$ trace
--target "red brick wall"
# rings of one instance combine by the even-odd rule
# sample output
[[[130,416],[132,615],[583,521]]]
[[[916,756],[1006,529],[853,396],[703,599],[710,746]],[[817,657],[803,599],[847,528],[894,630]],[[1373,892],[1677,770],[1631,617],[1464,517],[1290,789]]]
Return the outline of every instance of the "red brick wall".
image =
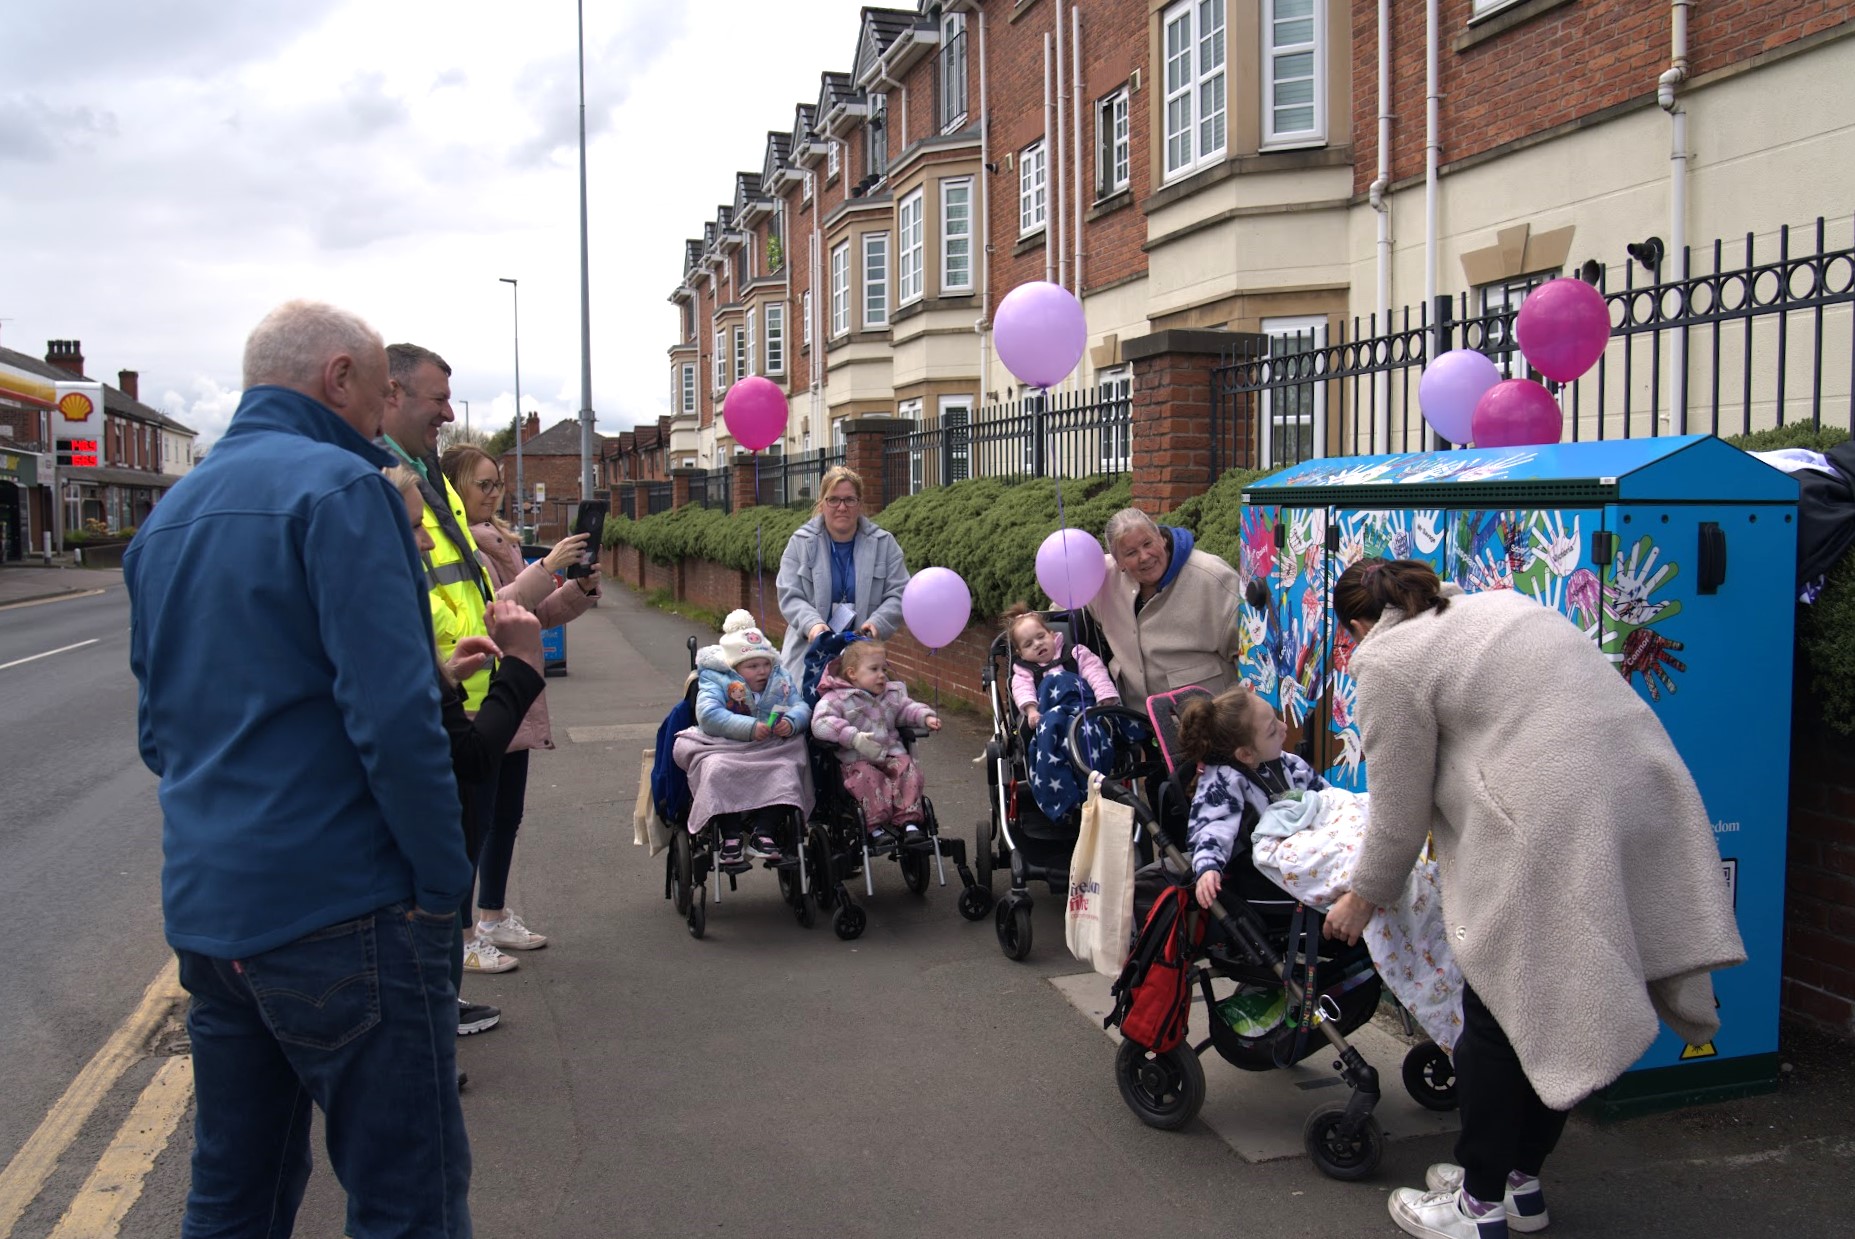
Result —
[[[1828,730],[1807,690],[1807,678],[1800,674],[1793,720],[1782,1008],[1787,1015],[1846,1037],[1855,1037],[1855,754],[1848,738]]]
[[[1467,32],[1472,0],[1440,0],[1438,66],[1443,163],[1450,163],[1630,100],[1653,96],[1658,75],[1671,65],[1670,5],[1639,0],[1584,0],[1559,5],[1458,53],[1453,46]],[[1829,0],[1710,0],[1690,9],[1689,62],[1692,75],[1708,73],[1854,19],[1855,5]],[[1393,181],[1422,175],[1424,155],[1424,4],[1392,4]],[[1355,189],[1363,194],[1376,172],[1378,64],[1376,5],[1359,3],[1353,8],[1353,129],[1356,136]]]
[[[1130,202],[1090,222],[1087,217],[1096,199],[1099,180],[1096,106],[1100,99],[1125,83],[1137,68],[1146,77],[1149,20],[1145,3],[1118,0],[1106,5],[1086,5],[1082,10],[1083,94],[1080,123],[1083,149],[1084,292],[1146,272],[1146,219],[1138,204],[1152,192],[1149,158],[1151,84],[1143,80],[1141,90],[1129,96]],[[1015,183],[1012,204],[1015,213]]]
[[[1045,245],[1031,243],[1023,254],[1013,254],[1019,246],[1017,157],[1025,146],[1044,135],[1043,86],[1043,39],[1053,28],[1055,5],[1047,0],[1030,8],[1015,22],[1009,21],[1010,6],[986,6],[986,70],[990,112],[990,160],[999,170],[987,176],[990,199],[989,240],[992,250],[989,262],[989,303],[995,307],[1005,294],[1021,283],[1044,279]],[[1054,162],[1047,165],[1047,195],[1054,208]],[[978,78],[976,61],[972,81],[976,99]],[[977,20],[970,33],[977,49]],[[1116,0],[1114,7],[1121,7],[1127,0]],[[1144,57],[1144,39],[1139,53]]]
[[[690,560],[683,565],[683,597],[687,601],[721,615],[742,607],[752,609],[756,602],[750,597],[753,581],[752,575],[705,560]]]
[[[12,428],[12,436],[0,435],[0,447],[14,448],[27,443],[39,442],[41,435],[41,416],[37,412],[11,409],[0,409],[0,424]]]

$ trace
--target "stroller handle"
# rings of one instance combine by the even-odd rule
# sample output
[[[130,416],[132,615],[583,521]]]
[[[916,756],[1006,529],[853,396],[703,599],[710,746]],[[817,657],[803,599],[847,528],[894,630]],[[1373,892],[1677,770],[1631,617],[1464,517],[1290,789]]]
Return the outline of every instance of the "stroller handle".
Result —
[[[1067,733],[1067,747],[1072,766],[1085,779],[1093,769],[1082,749],[1081,728],[1084,722],[1091,719],[1118,718],[1143,726],[1149,723],[1144,714],[1129,707],[1117,704],[1092,706],[1077,713],[1070,723]],[[1132,794],[1127,788],[1115,785],[1113,780],[1104,780],[1104,794],[1123,803],[1132,803]],[[1115,794],[1108,792],[1109,786],[1115,786]]]

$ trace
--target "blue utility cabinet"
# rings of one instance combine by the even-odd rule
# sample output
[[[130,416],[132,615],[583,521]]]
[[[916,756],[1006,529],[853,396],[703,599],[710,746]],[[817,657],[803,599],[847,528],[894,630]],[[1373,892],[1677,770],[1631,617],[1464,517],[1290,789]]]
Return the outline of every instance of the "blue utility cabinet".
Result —
[[[1241,548],[1247,577],[1267,581],[1266,605],[1248,608],[1243,671],[1312,748],[1314,764],[1338,785],[1364,791],[1368,785],[1355,718],[1356,688],[1346,666],[1352,645],[1331,613],[1331,587],[1343,568],[1363,557],[1422,558],[1466,590],[1517,589],[1564,614],[1588,634],[1655,710],[1696,780],[1710,814],[1749,962],[1714,976],[1723,1028],[1709,1047],[1689,1048],[1665,1028],[1634,1069],[1598,1097],[1599,1109],[1617,1113],[1775,1087],[1790,733],[1798,488],[1793,478],[1708,435],[1313,460],[1260,480],[1246,489]]]
[[[541,629],[541,641],[544,663],[544,675],[567,675],[565,628],[564,624]],[[526,544],[522,548],[524,562],[532,564],[544,558],[552,547]],[[562,578],[557,574],[555,579],[557,586]]]

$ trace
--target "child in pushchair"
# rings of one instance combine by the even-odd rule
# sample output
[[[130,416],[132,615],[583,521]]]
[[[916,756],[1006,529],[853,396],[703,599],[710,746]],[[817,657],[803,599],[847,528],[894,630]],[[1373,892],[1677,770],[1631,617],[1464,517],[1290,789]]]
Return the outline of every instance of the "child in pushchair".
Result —
[[[1127,804],[1164,858],[1140,873],[1136,911],[1148,925],[1114,989],[1118,1002],[1108,1022],[1128,1024],[1130,1005],[1150,991],[1150,937],[1161,908],[1191,924],[1178,942],[1177,1000],[1183,1009],[1193,985],[1201,991],[1210,1036],[1194,1046],[1175,1036],[1151,1045],[1126,1036],[1115,1060],[1121,1096],[1145,1123],[1170,1130],[1190,1120],[1204,1100],[1204,1075],[1197,1057],[1208,1047],[1241,1069],[1259,1071],[1295,1063],[1327,1046],[1338,1052],[1341,1078],[1353,1091],[1349,1100],[1317,1108],[1304,1129],[1304,1145],[1321,1170],[1336,1178],[1361,1178],[1377,1166],[1383,1139],[1372,1113],[1379,1096],[1377,1072],[1344,1038],[1370,1019],[1378,1006],[1384,984],[1366,943],[1350,946],[1322,938],[1320,910],[1295,898],[1259,871],[1255,855],[1272,856],[1279,814],[1296,812],[1308,796],[1345,801],[1297,757],[1280,754],[1281,732],[1267,706],[1242,686],[1214,699],[1202,689],[1189,689],[1150,699],[1148,711],[1171,769],[1175,794],[1192,794],[1192,861],[1188,861],[1137,796],[1111,780],[1103,783],[1103,794]],[[1447,1055],[1431,1041],[1407,1054],[1402,1076],[1414,1099],[1431,1109],[1453,1109],[1453,1074]],[[1273,786],[1278,796],[1259,812],[1249,803],[1251,790],[1266,795]]]

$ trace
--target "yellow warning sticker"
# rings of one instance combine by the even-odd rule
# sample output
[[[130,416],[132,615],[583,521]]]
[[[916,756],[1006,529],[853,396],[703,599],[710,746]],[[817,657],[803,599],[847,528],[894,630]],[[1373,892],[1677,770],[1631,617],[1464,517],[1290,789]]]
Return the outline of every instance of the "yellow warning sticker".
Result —
[[[1699,1046],[1685,1046],[1679,1056],[1682,1061],[1708,1058],[1716,1056],[1717,1051],[1712,1041]]]

